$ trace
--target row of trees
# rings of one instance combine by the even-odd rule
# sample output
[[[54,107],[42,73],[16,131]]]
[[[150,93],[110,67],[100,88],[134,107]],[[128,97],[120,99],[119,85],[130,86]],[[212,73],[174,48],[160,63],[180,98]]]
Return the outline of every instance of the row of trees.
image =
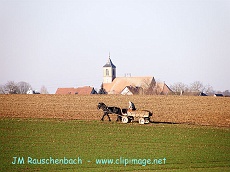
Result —
[[[0,85],[0,94],[27,94],[27,91],[31,89],[32,91],[32,88],[30,84],[26,82],[22,81],[17,83],[13,81],[8,81],[6,84],[2,85]],[[45,86],[42,86],[40,92],[42,94],[48,94],[48,92]]]
[[[204,93],[208,95],[212,95],[216,93],[220,93],[227,96],[230,96],[230,94],[229,90],[226,90],[222,92],[220,91],[215,91],[212,86],[208,85],[204,85],[203,83],[199,81],[196,81],[194,82],[189,85],[187,85],[181,82],[178,82],[170,86],[170,89],[176,94],[184,94],[186,95],[191,94],[195,95],[200,93]]]
[[[170,89],[174,92],[171,94],[184,95],[197,95],[201,93],[204,93],[208,95],[212,95],[216,93],[220,93],[226,96],[230,96],[230,94],[229,90],[226,90],[222,92],[220,91],[214,91],[212,86],[208,85],[203,85],[203,83],[199,81],[195,81],[189,85],[187,85],[181,82],[178,82],[170,86]],[[22,81],[17,83],[13,81],[9,81],[5,84],[0,86],[0,94],[27,94],[27,91],[32,89],[31,85],[29,83]],[[152,95],[157,95],[161,94],[162,90],[156,83],[154,83],[148,84],[146,81],[146,88],[141,90],[141,89],[138,90],[140,95],[141,94]],[[107,94],[106,90],[103,88],[103,84],[102,83],[100,90],[99,88],[98,94]],[[45,86],[42,86],[40,92],[42,94],[49,94]]]

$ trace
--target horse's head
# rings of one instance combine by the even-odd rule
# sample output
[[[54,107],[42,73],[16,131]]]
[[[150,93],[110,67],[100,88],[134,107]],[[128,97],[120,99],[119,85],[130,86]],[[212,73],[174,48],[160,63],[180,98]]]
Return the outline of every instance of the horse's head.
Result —
[[[98,102],[97,109],[102,109],[100,108],[104,109],[102,108],[106,106],[103,102],[100,102],[99,104]]]

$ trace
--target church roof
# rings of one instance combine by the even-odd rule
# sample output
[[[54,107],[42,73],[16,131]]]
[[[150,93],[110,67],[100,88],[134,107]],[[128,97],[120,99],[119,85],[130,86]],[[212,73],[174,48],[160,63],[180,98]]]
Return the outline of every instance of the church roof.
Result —
[[[108,92],[110,94],[120,94],[123,89],[127,86],[131,86],[140,87],[144,88],[149,86],[151,83],[155,83],[155,81],[154,77],[118,77],[114,79],[112,83],[104,83],[103,86],[107,93]]]
[[[146,89],[152,85],[152,84],[155,85],[156,90],[156,94],[162,94],[166,95],[172,92],[172,90],[163,82],[156,82],[154,78],[155,77],[118,77],[114,79],[112,83],[103,83],[103,87],[109,95],[110,94],[121,94],[124,89],[127,88],[134,94],[137,94],[137,87],[138,89],[143,88],[141,89]],[[142,90],[138,90],[140,91]]]
[[[109,67],[116,68],[116,67],[112,62],[110,58],[109,57],[108,62],[102,67]]]

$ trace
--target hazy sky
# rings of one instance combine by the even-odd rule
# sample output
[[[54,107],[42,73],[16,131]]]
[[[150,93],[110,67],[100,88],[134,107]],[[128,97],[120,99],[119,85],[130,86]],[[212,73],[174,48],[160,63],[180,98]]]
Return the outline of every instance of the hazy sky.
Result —
[[[34,89],[40,90],[41,86],[45,85],[50,93],[54,93],[58,87],[76,87],[88,85],[99,88],[102,81],[102,67],[107,61],[110,52],[112,61],[117,66],[117,76],[124,76],[125,73],[129,73],[133,76],[154,76],[156,80],[165,81],[168,86],[179,81],[188,84],[197,80],[210,85],[216,90],[230,90],[230,0],[224,0],[71,0],[0,0],[0,84],[4,84],[8,81],[25,81],[31,84]]]

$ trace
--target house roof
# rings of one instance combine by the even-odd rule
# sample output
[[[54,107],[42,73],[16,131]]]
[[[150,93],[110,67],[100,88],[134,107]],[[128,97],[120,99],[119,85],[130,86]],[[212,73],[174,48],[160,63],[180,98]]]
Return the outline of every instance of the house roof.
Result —
[[[126,86],[121,92],[121,94],[126,95],[136,95],[141,93],[139,92],[143,90],[142,89],[141,87],[131,86]]]
[[[96,92],[93,87],[87,86],[83,86],[85,87],[80,87],[76,88],[77,94],[87,95],[88,94],[94,94]]]
[[[93,87],[87,86],[83,86],[85,87],[81,87],[75,88],[74,87],[68,88],[58,88],[55,94],[65,94],[63,95],[68,94],[72,94],[87,95],[94,94],[96,92]]]
[[[145,88],[149,86],[151,83],[155,83],[155,81],[154,77],[118,77],[114,79],[112,83],[105,83],[104,82],[103,87],[109,95],[110,94],[120,94],[123,89],[127,86],[132,86]]]
[[[71,87],[73,88],[59,88],[57,89],[55,94],[75,94],[75,88]]]
[[[108,62],[102,67],[109,67],[116,68],[116,67],[112,62],[110,58],[109,57]]]
[[[160,91],[160,94],[167,94],[173,91],[163,82],[157,82],[156,84]]]

